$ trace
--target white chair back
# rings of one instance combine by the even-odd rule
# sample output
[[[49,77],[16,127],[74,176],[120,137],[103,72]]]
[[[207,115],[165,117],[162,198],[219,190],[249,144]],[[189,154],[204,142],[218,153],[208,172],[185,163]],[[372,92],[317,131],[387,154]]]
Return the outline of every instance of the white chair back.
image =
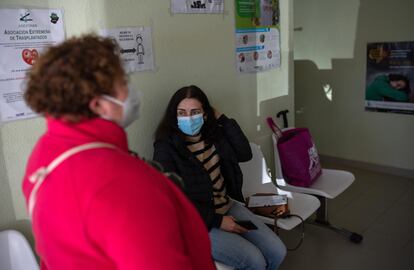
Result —
[[[251,143],[250,144],[253,156],[252,160],[240,164],[243,174],[243,186],[242,191],[245,197],[250,196],[255,193],[279,193],[276,187],[273,183],[264,157],[261,150],[257,144]]]
[[[276,134],[272,134],[273,147],[274,159],[275,172],[276,180],[275,178],[276,184],[276,185],[282,188],[286,186],[287,184],[284,178],[282,168],[278,151],[277,146],[277,142],[278,138],[277,138]]]
[[[13,230],[6,230],[0,232],[0,270],[39,270],[39,267],[35,258],[32,250],[29,244],[25,238],[20,232]]]

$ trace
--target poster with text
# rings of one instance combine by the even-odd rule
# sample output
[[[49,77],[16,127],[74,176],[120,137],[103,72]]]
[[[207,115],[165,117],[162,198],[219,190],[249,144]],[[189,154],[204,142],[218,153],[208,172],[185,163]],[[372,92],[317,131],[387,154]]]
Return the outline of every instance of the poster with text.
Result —
[[[236,65],[237,71],[242,73],[249,72],[258,72],[280,67],[280,33],[279,10],[279,0],[235,0],[236,18]]]
[[[367,43],[367,65],[365,95],[365,108],[367,111],[388,112],[414,114],[414,41],[408,41],[404,42],[389,42]]]
[[[151,27],[123,27],[125,28],[105,29],[101,30],[101,35],[111,37],[116,40],[120,47],[120,53],[124,68],[125,72],[130,73],[139,71],[154,70],[153,49],[151,33]]]
[[[23,99],[23,86],[27,71],[32,67],[40,53],[48,47],[63,41],[65,37],[62,10],[58,9],[0,9],[0,121],[2,122],[33,117],[37,115],[27,107]]]
[[[224,11],[224,0],[201,0],[197,1],[191,0],[171,0],[171,12],[174,13],[223,13]]]

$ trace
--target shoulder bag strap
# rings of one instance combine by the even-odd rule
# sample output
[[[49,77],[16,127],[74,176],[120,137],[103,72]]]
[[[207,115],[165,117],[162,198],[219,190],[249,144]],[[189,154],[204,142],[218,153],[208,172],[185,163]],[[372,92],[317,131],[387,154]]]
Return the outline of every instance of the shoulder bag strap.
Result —
[[[88,143],[74,147],[68,150],[61,154],[57,157],[47,166],[43,166],[36,170],[33,174],[29,176],[29,181],[34,184],[34,186],[29,196],[28,207],[28,211],[31,218],[32,216],[33,210],[35,206],[36,202],[37,196],[38,191],[42,184],[45,178],[57,167],[64,161],[68,158],[80,152],[91,149],[102,148],[112,148],[114,149],[118,147],[108,143],[98,142],[91,142],[93,143]]]

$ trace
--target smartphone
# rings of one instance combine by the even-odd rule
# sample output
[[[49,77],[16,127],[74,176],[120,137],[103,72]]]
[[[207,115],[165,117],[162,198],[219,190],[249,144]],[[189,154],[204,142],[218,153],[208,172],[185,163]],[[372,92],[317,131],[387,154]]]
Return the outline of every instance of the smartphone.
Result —
[[[249,230],[254,230],[258,229],[257,227],[252,221],[248,220],[236,220],[235,222],[239,225]]]

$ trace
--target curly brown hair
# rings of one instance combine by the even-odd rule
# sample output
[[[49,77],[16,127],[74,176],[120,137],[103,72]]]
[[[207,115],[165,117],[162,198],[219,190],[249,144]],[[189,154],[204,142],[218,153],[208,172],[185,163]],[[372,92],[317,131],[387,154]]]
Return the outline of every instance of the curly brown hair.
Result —
[[[125,76],[119,55],[119,47],[112,39],[100,37],[92,34],[88,34],[80,37],[71,38],[56,46],[51,47],[43,54],[39,57],[28,75],[28,81],[26,90],[24,96],[26,102],[35,112],[58,118],[64,116],[73,121],[77,121],[85,117],[90,118],[97,116],[89,109],[89,103],[92,98],[103,94],[114,95],[114,84],[116,80],[121,79]]]

